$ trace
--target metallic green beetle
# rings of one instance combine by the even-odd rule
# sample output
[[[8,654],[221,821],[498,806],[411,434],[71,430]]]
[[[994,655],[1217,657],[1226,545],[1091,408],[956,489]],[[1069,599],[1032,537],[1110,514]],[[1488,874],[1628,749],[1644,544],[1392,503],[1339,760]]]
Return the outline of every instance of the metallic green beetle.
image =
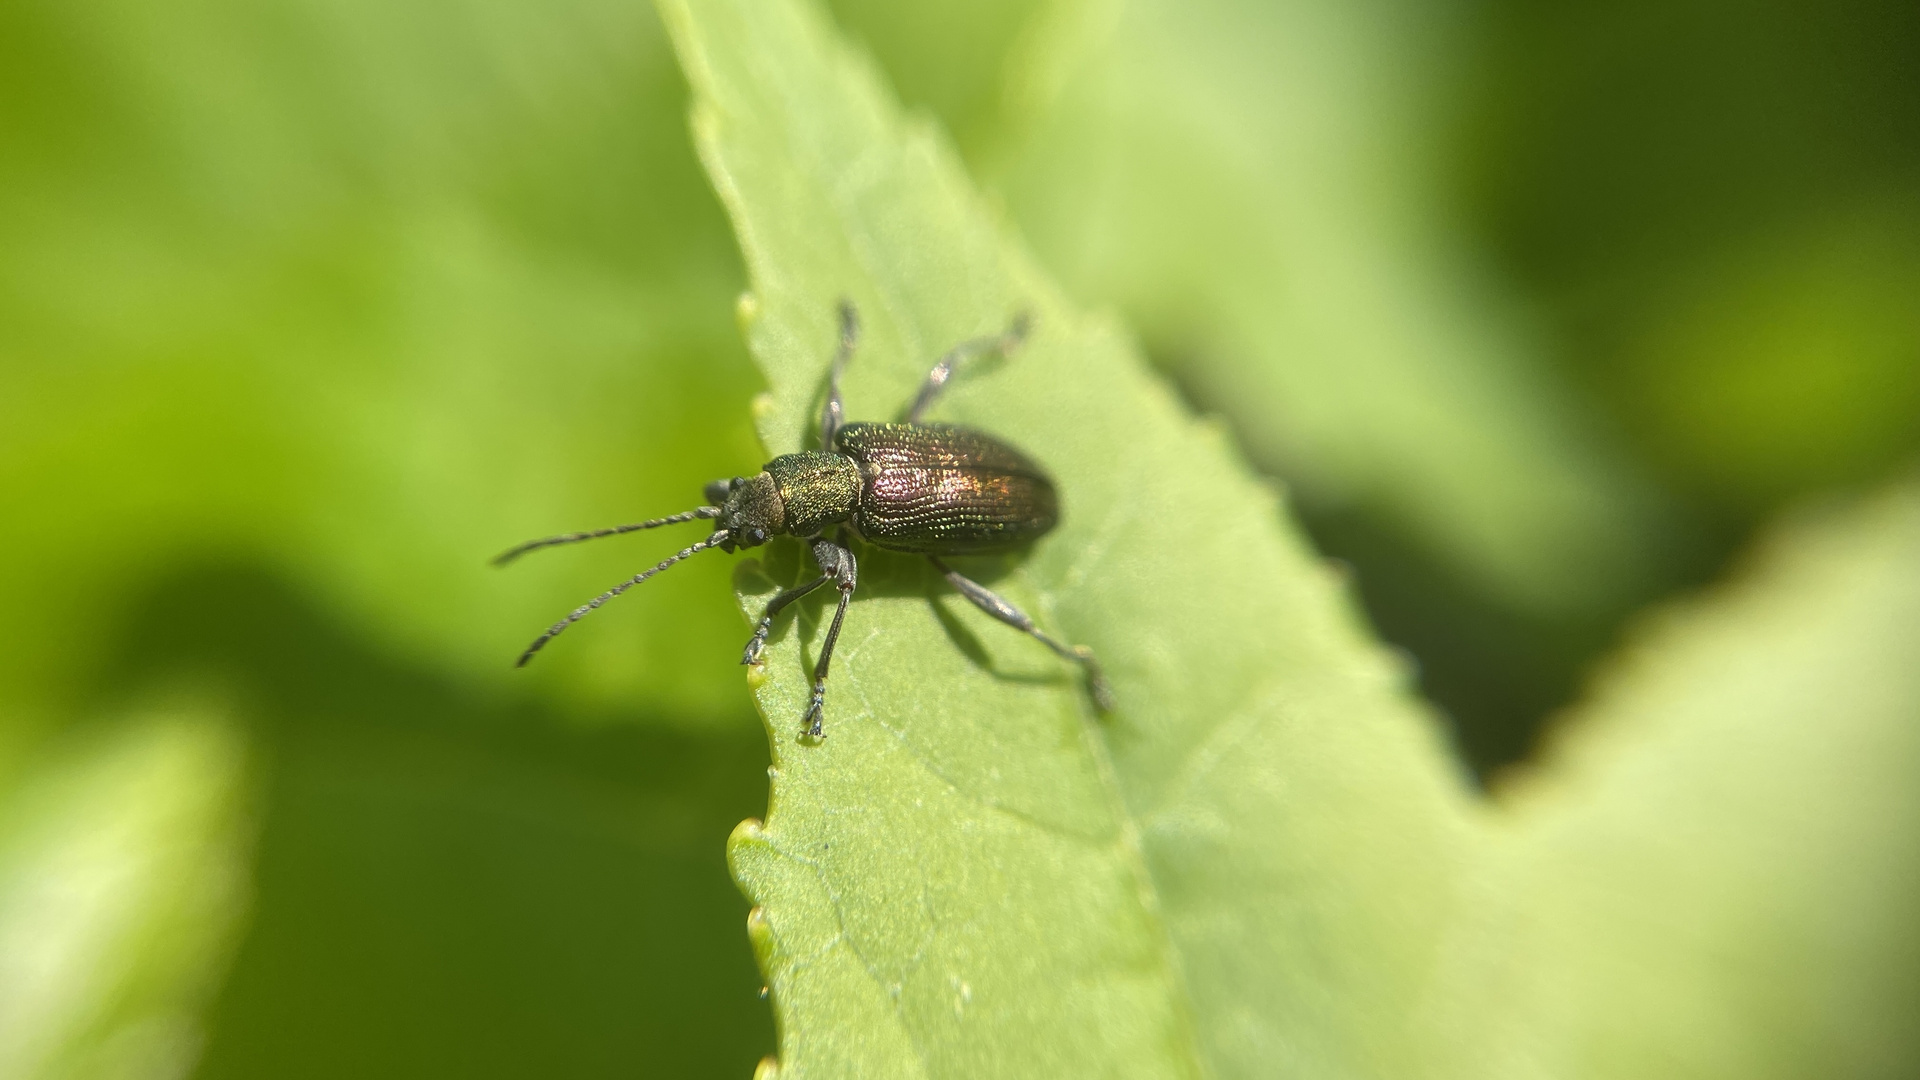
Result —
[[[839,590],[839,602],[816,663],[811,700],[802,721],[806,735],[822,738],[822,712],[830,662],[857,579],[856,559],[847,542],[849,531],[878,548],[925,555],[963,596],[993,617],[1023,631],[1082,668],[1097,708],[1111,709],[1111,695],[1097,661],[1086,646],[1063,644],[1037,628],[1032,619],[1006,600],[949,567],[940,556],[997,552],[1020,546],[1049,532],[1058,522],[1058,499],[1052,480],[1040,466],[1004,441],[968,428],[919,422],[963,360],[989,351],[1009,352],[1023,342],[1029,326],[1025,314],[1016,317],[1003,334],[961,342],[935,364],[901,423],[846,423],[840,386],[842,373],[858,342],[858,318],[851,303],[841,303],[841,341],[831,367],[820,430],[822,450],[776,456],[757,476],[710,483],[704,492],[709,504],[666,518],[528,541],[495,558],[502,565],[531,550],[701,519],[715,520],[714,533],[582,605],[535,640],[518,659],[522,667],[549,641],[597,607],[678,562],[712,547],[726,551],[757,546],[780,534],[805,538],[819,567],[820,575],[774,596],[744,650],[742,664],[757,663],[776,616],[787,606],[829,582]]]

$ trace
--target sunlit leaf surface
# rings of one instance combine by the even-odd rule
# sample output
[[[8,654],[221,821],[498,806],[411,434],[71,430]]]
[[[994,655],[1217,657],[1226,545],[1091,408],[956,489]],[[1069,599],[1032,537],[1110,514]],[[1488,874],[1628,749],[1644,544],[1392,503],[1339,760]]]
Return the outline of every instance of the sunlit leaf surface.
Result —
[[[747,331],[773,391],[761,430],[772,451],[799,448],[816,411],[840,294],[866,312],[867,340],[848,377],[851,416],[890,416],[943,348],[1031,307],[1038,327],[1027,349],[956,386],[939,414],[1010,437],[1058,475],[1066,521],[1027,558],[975,568],[1065,639],[1090,644],[1108,667],[1120,708],[1103,722],[1052,654],[971,610],[918,561],[869,551],[837,659],[822,745],[795,741],[819,630],[817,606],[775,639],[760,696],[773,734],[777,774],[769,820],[736,836],[735,871],[766,914],[757,931],[784,1026],[787,1067],[798,1074],[1161,1075],[1265,1071],[1280,1057],[1384,1068],[1400,1049],[1363,1050],[1372,1019],[1328,1002],[1361,999],[1404,1014],[1415,1006],[1449,905],[1446,884],[1462,826],[1463,795],[1388,656],[1365,642],[1338,580],[1277,517],[1274,496],[1248,476],[1216,433],[1188,419],[1118,331],[1071,308],[992,223],[937,136],[903,124],[871,77],[802,6],[703,4],[668,9],[697,92],[696,131],[744,242],[753,284]],[[792,548],[768,554],[767,575],[746,575],[749,612],[800,569]]]
[[[1920,517],[1901,495],[1790,540],[1749,580],[1651,635],[1657,661],[1628,663],[1525,791],[1486,804],[1467,793],[1392,661],[1359,628],[1341,588],[1213,431],[1186,418],[1121,332],[1069,305],[980,203],[941,136],[903,118],[874,74],[808,5],[701,0],[664,5],[695,92],[695,135],[740,237],[752,282],[741,319],[771,389],[759,416],[769,452],[809,446],[842,295],[864,311],[867,337],[848,377],[852,417],[890,417],[943,348],[1031,309],[1039,326],[1027,349],[958,381],[938,415],[1010,437],[1058,475],[1066,521],[1024,557],[967,564],[1063,638],[1090,644],[1108,665],[1120,707],[1103,720],[1051,654],[973,611],[919,561],[861,548],[861,586],[837,654],[823,743],[799,739],[800,718],[828,612],[816,598],[784,621],[757,682],[775,753],[769,817],[742,825],[730,849],[736,876],[759,907],[749,926],[773,990],[784,1076],[1824,1075],[1824,1062],[1872,1076],[1914,1055],[1895,1018],[1915,1005],[1911,904],[1920,700]],[[739,573],[747,615],[812,569],[795,543],[779,542]]]

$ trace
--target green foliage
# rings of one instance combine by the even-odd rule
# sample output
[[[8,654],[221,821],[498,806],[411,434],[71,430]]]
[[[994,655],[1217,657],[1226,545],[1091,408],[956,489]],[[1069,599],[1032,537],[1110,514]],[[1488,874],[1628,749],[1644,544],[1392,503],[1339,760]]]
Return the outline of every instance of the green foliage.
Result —
[[[1225,418],[1256,465],[1292,483],[1302,521],[1322,551],[1358,565],[1363,596],[1383,635],[1421,657],[1424,689],[1454,719],[1461,751],[1483,773],[1523,756],[1542,713],[1564,702],[1626,613],[1706,568],[1689,563],[1684,520],[1554,363],[1559,351],[1450,206],[1447,174],[1454,157],[1458,86],[1476,55],[1465,12],[1442,5],[1403,2],[1062,0],[1043,5],[1006,63],[1003,124],[968,155],[1065,287],[1082,300],[1116,305],[1192,402]]]
[[[211,708],[190,706],[152,709],[59,747],[38,761],[0,809],[6,832],[0,836],[0,1076],[171,1078],[192,1065],[206,1036],[202,1010],[216,988],[249,896],[245,870],[252,834],[245,740]]]
[[[1444,115],[1472,34],[1447,11],[1418,5],[834,2],[875,62],[850,55],[807,6],[705,2],[672,11],[701,98],[699,136],[740,245],[686,138],[686,85],[645,7],[614,3],[25,0],[0,13],[0,1076],[744,1076],[780,1028],[789,1073],[1881,1077],[1914,1071],[1917,714],[1920,500],[1909,487],[1782,532],[1738,582],[1645,628],[1538,766],[1492,800],[1471,793],[1408,682],[1219,428],[1190,421],[1119,325],[1065,299],[1112,304],[1153,355],[1318,517],[1381,516],[1490,603],[1553,613],[1629,596],[1659,503],[1577,421],[1604,399],[1667,481],[1757,515],[1781,493],[1881,476],[1912,444],[1914,251],[1898,32],[1809,61],[1858,5],[1726,26],[1717,7],[1486,10],[1517,37],[1489,94],[1514,113],[1481,153],[1567,176],[1492,210],[1529,302],[1611,311],[1571,407],[1464,245],[1440,167],[1462,148]],[[939,349],[1028,307],[1040,316],[1031,349],[963,376],[938,411],[1018,440],[1061,476],[1067,523],[1029,556],[966,567],[1108,661],[1122,708],[1102,721],[1058,658],[965,605],[921,563],[866,551],[820,747],[794,739],[823,607],[802,604],[755,677],[777,758],[771,813],[718,842],[764,803],[765,744],[743,698],[728,574],[750,614],[805,562],[795,545],[693,562],[621,601],[515,675],[509,661],[540,626],[683,540],[632,536],[491,571],[485,557],[520,538],[684,509],[707,479],[744,471],[809,436],[840,295],[860,300],[870,333],[849,380],[855,416],[891,416]],[[1668,162],[1713,206],[1699,251],[1689,202],[1635,204],[1633,162]],[[1426,586],[1340,545],[1377,615]],[[1466,674],[1497,693],[1539,673],[1538,656],[1485,648]],[[1447,649],[1484,629],[1443,609],[1415,645],[1436,690]],[[932,119],[901,118],[874,67],[935,116],[986,186],[985,208]],[[1664,86],[1608,130],[1621,70]],[[754,278],[744,320],[768,396],[731,319],[743,246]],[[746,936],[723,854],[762,906]],[[1615,48],[1650,18],[1684,46]],[[1766,170],[1786,160],[1834,163],[1817,184]],[[1755,118],[1793,116],[1791,148]],[[1687,89],[1729,86],[1716,114]]]
[[[741,318],[772,390],[759,415],[770,451],[800,448],[817,410],[839,295],[867,313],[867,347],[848,374],[851,415],[886,415],[944,345],[1031,307],[1040,329],[1016,359],[956,386],[943,416],[1010,436],[1055,470],[1069,499],[1066,523],[1024,561],[986,564],[982,572],[1066,639],[1089,643],[1107,663],[1121,707],[1101,720],[1054,658],[948,596],[921,563],[869,551],[838,655],[822,746],[795,737],[824,620],[812,603],[775,639],[758,690],[776,756],[771,813],[736,832],[731,861],[758,908],[751,924],[782,1028],[782,1075],[1640,1075],[1821,1076],[1833,1064],[1870,1076],[1914,1055],[1900,1017],[1920,1002],[1908,911],[1920,885],[1911,856],[1920,682],[1920,505],[1907,493],[1790,539],[1749,582],[1652,633],[1651,658],[1630,663],[1530,786],[1487,807],[1470,798],[1391,662],[1361,631],[1336,577],[1314,559],[1215,434],[1183,416],[1121,333],[1071,307],[987,213],[939,135],[902,118],[875,76],[806,4],[698,0],[664,5],[696,94],[694,130],[744,248],[753,288]],[[748,615],[802,570],[790,543],[739,576]]]
[[[9,897],[60,882],[38,869],[87,854],[90,832],[44,830],[37,800],[65,747],[169,774],[75,789],[73,821],[106,823],[152,861],[154,889],[129,876],[111,922],[70,921],[108,954],[0,954],[60,961],[26,984],[41,1010],[0,1007],[8,1050],[38,1057],[6,1056],[0,1075],[91,1075],[131,1046],[145,1067],[213,1076],[603,1075],[642,1058],[670,1076],[743,1076],[772,1040],[720,843],[733,823],[764,806],[764,751],[733,662],[742,639],[722,562],[692,566],[516,674],[511,660],[540,628],[676,541],[635,537],[494,571],[486,558],[523,538],[691,506],[703,482],[759,461],[745,404],[758,386],[728,312],[740,277],[731,239],[685,135],[685,86],[650,10],[591,0],[515,10],[488,3],[26,3],[0,12],[0,638],[0,834],[54,845],[7,867]],[[162,737],[135,725],[183,683],[220,705],[209,726]],[[226,748],[243,747],[248,843],[219,832]],[[193,908],[201,850],[218,854],[250,904]],[[45,921],[7,922],[8,935],[46,931]]]
[[[1484,12],[1454,136],[1463,225],[1495,250],[1544,318],[1557,326],[1562,365],[1635,444],[1643,467],[1702,511],[1746,525],[1796,494],[1882,480],[1889,465],[1920,451],[1920,309],[1907,300],[1920,285],[1920,67],[1920,11],[1910,6],[1843,0],[1814,9],[1775,0],[1746,7],[1735,32],[1718,4],[1635,0],[1546,4],[1498,0]]]
[[[1477,1015],[1477,1051],[1500,1065],[1476,1075],[1761,1077],[1896,1076],[1920,1065],[1920,927],[1911,916],[1920,904],[1920,722],[1920,485],[1910,483],[1862,505],[1805,516],[1770,535],[1730,585],[1646,621],[1582,706],[1564,718],[1543,764],[1502,798],[1479,889],[1485,904],[1461,930],[1457,952],[1479,970],[1460,1001]]]
[[[485,558],[523,538],[691,506],[702,482],[750,466],[756,455],[741,407],[755,386],[726,313],[739,275],[723,225],[684,142],[683,91],[658,27],[644,9],[582,0],[534,12],[452,2],[402,8],[379,5],[9,5],[0,62],[38,91],[5,96],[8,148],[0,164],[0,228],[7,236],[0,303],[0,502],[19,508],[0,560],[0,605],[41,614],[21,648],[0,650],[0,679],[49,702],[79,683],[127,589],[176,562],[219,558],[269,564],[413,659],[498,687],[532,634],[627,572],[635,545],[547,558],[500,574]],[[678,613],[670,619],[613,616],[524,676],[582,703],[635,704],[694,727],[739,714],[726,658],[739,634],[719,595],[726,569],[700,565],[659,583],[651,599]]]
[[[1537,362],[1537,351],[1483,267],[1451,234],[1437,198],[1434,128],[1444,117],[1432,90],[1454,32],[1441,11],[1396,3],[1060,0],[1039,19],[1010,75],[1009,136],[986,165],[1039,253],[1079,297],[1118,304],[1204,407],[1226,415],[1257,462],[1290,478],[1309,504],[1366,509],[1411,536],[1439,562],[1512,608],[1545,613],[1607,604],[1645,578],[1656,508]]]

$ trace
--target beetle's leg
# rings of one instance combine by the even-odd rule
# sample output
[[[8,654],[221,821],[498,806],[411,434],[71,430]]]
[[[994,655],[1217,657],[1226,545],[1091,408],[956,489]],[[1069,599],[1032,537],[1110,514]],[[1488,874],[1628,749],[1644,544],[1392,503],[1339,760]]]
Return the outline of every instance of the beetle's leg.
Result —
[[[856,310],[850,300],[844,299],[839,304],[840,330],[840,341],[829,371],[828,392],[821,420],[821,450],[833,451],[835,434],[844,423],[844,407],[840,383],[844,368],[856,348],[859,334],[859,324]]]
[[[770,601],[750,640],[745,648],[741,664],[746,665],[755,663],[759,658],[776,616],[785,607],[807,595],[830,580],[830,576],[824,573],[810,581],[781,592]]]
[[[1102,713],[1113,709],[1112,695],[1099,664],[1088,646],[1062,644],[1037,628],[1032,619],[1002,597],[953,570],[937,557],[929,556],[930,561],[963,596],[991,616],[1033,637],[1062,657],[1082,666],[1094,704]]]
[[[1004,355],[1010,353],[1023,342],[1030,328],[1031,319],[1027,312],[1019,312],[1013,319],[1005,331],[997,335],[966,340],[953,347],[943,356],[929,373],[905,416],[905,423],[918,423],[925,412],[933,404],[960,363],[980,354],[997,351]]]
[[[814,539],[813,544],[814,556],[825,576],[830,576],[840,594],[837,608],[822,646],[815,670],[811,700],[803,719],[806,734],[814,738],[822,738],[822,712],[827,679],[832,656],[857,579],[857,563],[850,549],[823,539]]]

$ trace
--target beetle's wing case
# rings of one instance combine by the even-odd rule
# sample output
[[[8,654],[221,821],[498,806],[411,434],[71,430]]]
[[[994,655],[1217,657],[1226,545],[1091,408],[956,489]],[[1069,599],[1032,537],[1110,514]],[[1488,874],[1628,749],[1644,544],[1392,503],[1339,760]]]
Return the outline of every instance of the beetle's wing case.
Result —
[[[840,450],[859,464],[865,480],[854,525],[871,544],[899,551],[960,554],[999,550],[1028,542],[1050,531],[1058,521],[1058,500],[1054,485],[1043,469],[1015,448],[983,433],[965,428],[941,425],[850,423],[839,430],[835,440]]]

